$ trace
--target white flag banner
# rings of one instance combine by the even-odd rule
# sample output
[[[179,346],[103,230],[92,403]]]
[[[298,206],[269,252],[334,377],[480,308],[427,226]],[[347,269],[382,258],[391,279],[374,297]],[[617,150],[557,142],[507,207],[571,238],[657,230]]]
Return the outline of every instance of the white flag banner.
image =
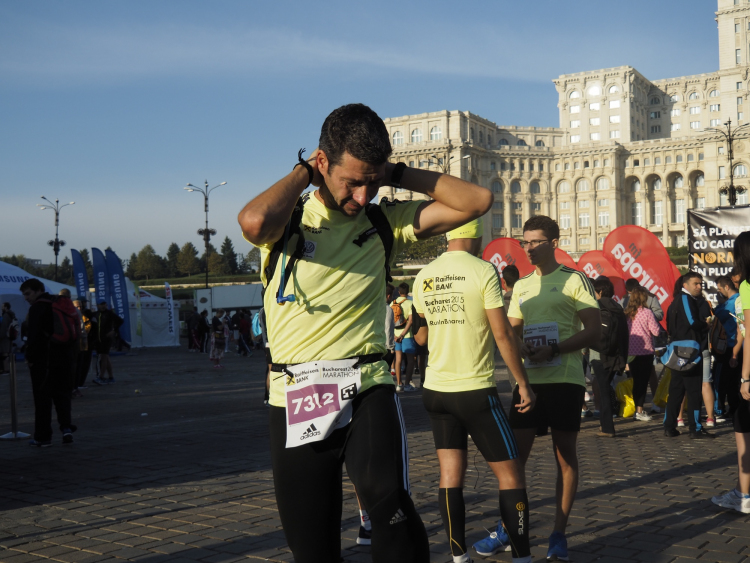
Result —
[[[168,282],[165,282],[165,297],[167,301],[168,311],[168,332],[171,336],[175,334],[175,312],[173,299],[172,295],[171,288]]]

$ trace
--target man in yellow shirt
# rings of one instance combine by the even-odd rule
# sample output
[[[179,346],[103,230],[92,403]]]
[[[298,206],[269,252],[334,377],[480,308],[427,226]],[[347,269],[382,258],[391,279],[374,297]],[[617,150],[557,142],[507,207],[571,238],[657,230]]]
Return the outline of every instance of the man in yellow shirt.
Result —
[[[476,257],[481,248],[482,221],[478,220],[448,232],[448,251],[419,272],[414,285],[414,308],[422,320],[415,338],[420,346],[428,343],[431,353],[422,398],[430,417],[440,468],[439,501],[442,518],[455,563],[467,563],[472,560],[466,548],[463,485],[467,464],[468,433],[498,479],[500,513],[506,524],[506,543],[510,543],[514,563],[530,563],[528,500],[523,470],[514,436],[498,396],[494,374],[494,343],[496,343],[510,371],[516,380],[520,399],[517,406],[522,413],[533,409],[535,398],[524,369],[516,337],[506,317],[500,283],[494,266]],[[479,548],[480,555],[488,555]]]
[[[534,216],[524,223],[522,244],[535,271],[519,280],[514,286],[508,317],[517,334],[524,342],[522,350],[529,379],[538,400],[533,411],[523,412],[512,406],[509,419],[515,435],[522,462],[526,464],[536,435],[545,435],[550,427],[558,475],[556,490],[557,501],[554,530],[550,538],[547,559],[551,561],[568,561],[565,531],[577,488],[578,470],[576,443],[580,425],[580,411],[584,400],[585,384],[582,360],[582,349],[596,345],[600,338],[601,319],[592,282],[582,273],[556,262],[555,252],[559,239],[559,227],[555,221],[546,216]],[[519,404],[519,396],[516,389],[513,404]]]
[[[245,206],[238,218],[246,239],[260,247],[269,342],[273,355],[269,411],[271,452],[277,503],[286,538],[297,563],[340,563],[343,460],[372,526],[372,557],[375,562],[427,563],[430,557],[426,532],[409,494],[408,451],[400,405],[387,364],[382,359],[385,347],[385,313],[382,302],[390,259],[414,241],[441,234],[488,212],[493,201],[490,191],[451,176],[387,162],[391,152],[389,134],[381,118],[363,104],[351,104],[332,111],[323,124],[318,148],[307,162],[300,159],[294,170]],[[383,183],[428,195],[430,201],[367,205]],[[320,189],[299,197],[311,183]]]

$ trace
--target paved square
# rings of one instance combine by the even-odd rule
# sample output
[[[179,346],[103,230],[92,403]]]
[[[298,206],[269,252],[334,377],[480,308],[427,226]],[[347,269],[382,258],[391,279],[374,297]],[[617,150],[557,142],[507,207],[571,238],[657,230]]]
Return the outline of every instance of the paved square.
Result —
[[[90,386],[73,404],[74,422],[79,426],[74,445],[64,447],[56,430],[53,448],[33,449],[24,442],[0,442],[0,563],[20,563],[49,560],[66,562],[135,561],[150,563],[173,561],[231,562],[241,560],[291,561],[276,511],[268,451],[267,410],[262,404],[264,363],[260,353],[251,358],[228,355],[225,370],[214,370],[205,355],[189,353],[184,349],[144,349],[131,356],[113,357],[117,384],[102,387]],[[728,424],[716,429],[717,440],[693,442],[684,437],[665,439],[659,423],[616,422],[623,439],[597,438],[598,421],[585,419],[579,442],[581,480],[568,532],[571,561],[718,562],[750,562],[750,516],[722,510],[710,503],[710,497],[734,487],[736,476],[736,455],[733,432]],[[429,532],[433,562],[451,562],[436,500],[438,481],[437,461],[420,393],[401,395],[409,432],[413,497]],[[544,560],[554,515],[555,468],[549,437],[538,439],[527,468],[531,509],[532,553],[536,561]],[[467,540],[471,543],[483,537],[498,517],[496,482],[472,446],[465,492],[467,511]],[[371,561],[369,549],[354,544],[360,520],[351,482],[344,480],[345,501],[342,531],[345,562]],[[32,432],[33,406],[27,369],[19,364],[20,430]],[[10,430],[6,375],[0,381],[0,434]],[[508,407],[510,390],[504,368],[496,371],[503,403]],[[509,552],[487,560],[510,562]]]

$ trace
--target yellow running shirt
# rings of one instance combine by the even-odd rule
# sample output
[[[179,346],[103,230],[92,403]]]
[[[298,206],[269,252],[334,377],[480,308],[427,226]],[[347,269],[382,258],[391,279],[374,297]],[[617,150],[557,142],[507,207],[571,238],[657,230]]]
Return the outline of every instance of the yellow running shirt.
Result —
[[[539,324],[556,323],[560,342],[564,341],[581,331],[581,324],[577,312],[585,309],[598,307],[592,282],[582,273],[561,264],[556,270],[542,277],[535,271],[519,280],[514,286],[508,313],[509,318],[521,319],[526,327]],[[554,383],[571,383],[585,386],[582,359],[582,350],[561,355],[561,365],[548,367],[527,367],[529,382],[533,384]]]
[[[264,298],[268,339],[273,361],[282,364],[296,364],[320,360],[336,360],[386,351],[385,340],[385,251],[378,233],[373,233],[360,247],[352,241],[374,227],[363,211],[353,218],[327,208],[313,193],[306,195],[302,223],[305,240],[305,257],[297,261],[283,295],[295,294],[296,301],[280,305],[275,302],[281,278],[281,256]],[[409,202],[382,202],[380,206],[388,220],[394,235],[391,260],[415,240],[413,224],[415,213],[422,201]],[[363,391],[376,384],[394,384],[385,361],[361,365]],[[285,407],[284,378],[277,373],[271,373],[270,405]],[[260,246],[262,281],[266,283],[265,271],[273,244]],[[296,249],[297,235],[289,237],[287,254]]]
[[[502,291],[494,265],[462,251],[450,251],[445,253],[420,271],[414,282],[414,301],[416,312],[424,314],[429,330],[428,341],[429,355],[425,388],[443,392],[456,392],[473,390],[495,386],[494,371],[494,339],[485,310],[503,307]]]

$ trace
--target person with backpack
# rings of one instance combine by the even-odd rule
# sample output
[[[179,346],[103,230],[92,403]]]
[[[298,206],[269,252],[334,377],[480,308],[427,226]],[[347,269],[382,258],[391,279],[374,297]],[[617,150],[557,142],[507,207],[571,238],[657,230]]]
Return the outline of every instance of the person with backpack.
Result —
[[[647,305],[649,296],[647,291],[638,285],[632,289],[628,303],[624,310],[627,321],[629,337],[628,355],[630,359],[628,365],[633,381],[633,397],[636,407],[635,420],[647,422],[651,420],[651,416],[645,412],[643,408],[654,359],[653,337],[659,336],[662,330],[652,311]]]
[[[735,312],[739,294],[730,277],[721,275],[716,281],[717,291],[726,299],[714,309],[715,316],[717,320],[711,328],[711,344],[714,360],[715,410],[718,422],[720,416],[726,420],[732,420],[735,411],[739,402],[739,382],[742,365],[742,351],[744,339],[738,325]],[[725,408],[728,403],[729,409]]]
[[[681,434],[676,428],[683,397],[687,396],[687,416],[690,438],[716,438],[700,424],[700,412],[702,400],[702,394],[704,351],[708,350],[708,340],[709,326],[707,322],[711,315],[707,302],[702,297],[702,275],[691,270],[676,281],[672,303],[667,312],[667,328],[670,339],[670,345],[667,352],[663,357],[663,363],[672,370],[664,424],[666,437],[677,437]],[[685,358],[683,351],[687,348],[694,350],[691,356]],[[674,358],[674,363],[670,362],[670,355]]]
[[[64,296],[52,296],[46,291],[42,282],[34,277],[21,283],[20,289],[25,299],[30,305],[27,319],[25,356],[31,376],[35,410],[35,422],[33,439],[28,443],[35,447],[48,447],[52,445],[52,408],[54,404],[63,444],[73,444],[73,433],[77,428],[71,421],[72,368],[80,327],[76,310],[71,300]]]
[[[9,372],[9,360],[13,344],[18,337],[19,333],[19,325],[15,314],[11,309],[10,303],[6,302],[2,304],[2,313],[0,321],[0,374]]]
[[[602,329],[600,343],[590,348],[590,360],[592,372],[594,376],[594,390],[600,405],[600,431],[597,436],[615,438],[616,434],[613,420],[614,410],[611,398],[612,382],[616,374],[623,371],[627,362],[629,338],[627,319],[622,307],[614,299],[614,286],[609,278],[605,276],[599,276],[593,284],[600,310]]]

